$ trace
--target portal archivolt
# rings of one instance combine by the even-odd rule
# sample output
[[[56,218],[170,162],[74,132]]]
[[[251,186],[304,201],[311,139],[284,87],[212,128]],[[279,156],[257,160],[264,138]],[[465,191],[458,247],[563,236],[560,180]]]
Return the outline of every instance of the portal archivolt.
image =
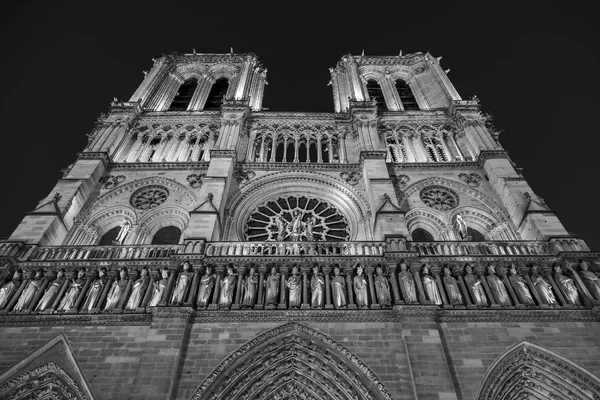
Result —
[[[325,400],[333,399],[365,400],[369,399],[378,400],[392,398],[372,371],[353,354],[325,335],[297,323],[289,323],[267,332],[250,341],[221,363],[206,379],[191,399],[231,400],[270,399],[278,398],[283,399]]]

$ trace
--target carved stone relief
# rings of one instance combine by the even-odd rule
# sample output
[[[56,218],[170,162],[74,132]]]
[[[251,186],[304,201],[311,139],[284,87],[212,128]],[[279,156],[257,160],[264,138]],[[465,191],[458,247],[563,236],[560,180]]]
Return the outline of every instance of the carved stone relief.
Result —
[[[353,186],[359,183],[360,179],[362,178],[362,174],[359,172],[348,171],[344,171],[340,173],[340,177],[345,180],[348,184],[353,185]]]
[[[110,176],[103,177],[101,180],[104,189],[112,189],[117,186],[121,183],[127,179],[124,175],[108,175]]]
[[[203,180],[206,174],[190,174],[186,178],[192,188],[199,188],[203,185]]]
[[[468,173],[470,174],[465,173],[461,173],[460,175],[459,173],[459,179],[460,179],[464,182],[471,187],[477,187],[479,186],[482,179],[481,175],[480,175],[476,173]]]

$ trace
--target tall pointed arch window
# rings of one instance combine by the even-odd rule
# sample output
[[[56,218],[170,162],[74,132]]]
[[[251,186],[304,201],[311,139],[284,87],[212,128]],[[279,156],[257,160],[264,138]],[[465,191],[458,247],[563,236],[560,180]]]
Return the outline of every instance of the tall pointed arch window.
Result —
[[[440,138],[432,136],[425,136],[422,140],[428,157],[430,161],[435,162],[445,162],[449,160],[447,155],[441,142]]]
[[[369,80],[366,85],[368,94],[370,99],[375,100],[377,105],[378,109],[386,111],[388,110],[383,93],[381,86],[374,80]]]
[[[116,226],[111,229],[104,234],[100,240],[99,244],[100,246],[107,245],[113,245],[119,233],[121,228],[120,226]]]
[[[229,85],[229,81],[225,78],[219,78],[213,85],[208,95],[204,108],[204,110],[218,110],[221,108],[222,102],[227,92]]]
[[[396,133],[388,133],[386,136],[387,158],[385,161],[394,163],[405,162],[407,161],[407,151],[401,137]]]
[[[190,78],[183,83],[180,87],[177,94],[173,100],[170,106],[169,111],[183,111],[187,110],[193,96],[198,85],[198,80],[195,78]]]
[[[153,237],[151,244],[155,245],[178,244],[181,236],[181,231],[178,227],[172,226],[167,226],[158,230]]]
[[[400,79],[399,78],[396,82],[395,86],[403,106],[405,110],[409,111],[410,110],[420,110],[420,109],[410,87],[407,83]]]
[[[412,232],[411,236],[413,241],[418,242],[430,242],[434,241],[433,235],[429,232],[426,230],[422,228],[417,228]]]

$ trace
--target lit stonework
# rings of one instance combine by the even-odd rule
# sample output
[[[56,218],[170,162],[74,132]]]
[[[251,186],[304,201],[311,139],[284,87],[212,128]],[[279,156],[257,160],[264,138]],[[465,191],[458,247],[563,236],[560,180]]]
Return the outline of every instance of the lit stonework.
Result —
[[[157,59],[129,101],[114,100],[96,122],[87,145],[44,200],[24,217],[10,238],[0,244],[0,398],[195,399],[600,399],[600,273],[598,254],[590,251],[584,241],[566,231],[553,211],[538,197],[509,159],[488,116],[481,112],[478,99],[462,100],[436,58],[427,53],[377,57],[346,55],[330,70],[334,104],[333,113],[276,112],[262,109],[267,71],[254,54],[170,54]]]

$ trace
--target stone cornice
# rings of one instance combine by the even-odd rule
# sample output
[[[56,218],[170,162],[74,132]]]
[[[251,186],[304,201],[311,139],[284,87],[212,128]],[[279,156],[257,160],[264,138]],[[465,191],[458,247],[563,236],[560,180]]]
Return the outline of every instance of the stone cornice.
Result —
[[[276,162],[242,162],[235,165],[247,170],[251,170],[258,171],[262,170],[267,171],[283,171],[290,170],[300,172],[341,171],[353,171],[360,172],[361,170],[360,164],[332,163],[304,163],[300,162],[298,163]]]
[[[397,321],[397,314],[392,310],[242,310],[233,312],[228,310],[222,311],[212,311],[198,310],[193,319],[193,323],[222,322],[241,322],[245,321],[262,322],[290,322],[311,321],[320,322],[392,322]]]
[[[153,318],[151,314],[58,314],[18,315],[12,315],[0,315],[0,326],[45,326],[86,325],[84,326],[105,325],[133,326],[146,325],[150,325]]]

